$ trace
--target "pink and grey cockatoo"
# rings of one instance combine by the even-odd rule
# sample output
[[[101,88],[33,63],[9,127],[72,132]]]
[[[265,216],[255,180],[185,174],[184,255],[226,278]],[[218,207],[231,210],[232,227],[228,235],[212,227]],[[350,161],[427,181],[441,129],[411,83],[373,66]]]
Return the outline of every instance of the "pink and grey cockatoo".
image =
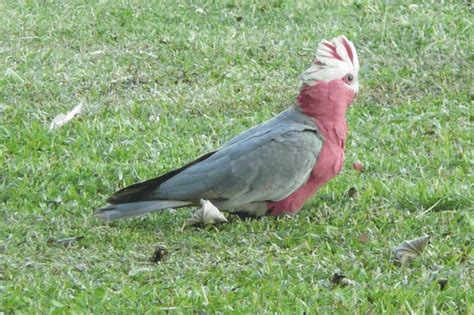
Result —
[[[339,36],[330,41],[324,40],[319,43],[314,61],[308,69],[301,74],[302,87],[294,105],[269,121],[248,130],[235,137],[216,150],[200,157],[190,163],[156,178],[132,185],[117,192],[108,199],[109,206],[96,210],[96,215],[105,220],[111,220],[139,215],[168,208],[178,208],[199,205],[200,198],[209,200],[220,209],[246,216],[262,216],[268,214],[275,216],[297,213],[303,205],[317,190],[340,172],[344,158],[344,147],[347,131],[345,113],[358,92],[358,75],[359,65],[355,46],[344,36]]]

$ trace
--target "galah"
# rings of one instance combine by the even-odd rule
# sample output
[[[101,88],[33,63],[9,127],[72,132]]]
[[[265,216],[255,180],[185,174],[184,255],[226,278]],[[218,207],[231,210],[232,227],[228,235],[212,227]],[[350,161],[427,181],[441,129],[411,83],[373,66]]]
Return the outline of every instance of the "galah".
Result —
[[[339,36],[330,41],[322,40],[317,47],[315,59],[309,68],[301,74],[302,87],[293,106],[273,118],[238,135],[214,151],[204,155],[185,165],[155,178],[123,188],[107,199],[110,205],[96,210],[95,215],[102,219],[111,220],[139,215],[163,209],[187,207],[199,205],[201,199],[209,200],[220,209],[241,215],[258,217],[269,214],[275,216],[297,213],[303,205],[317,190],[340,172],[344,159],[344,145],[348,129],[346,124],[345,113],[359,91],[358,76],[359,65],[355,46],[344,36]]]

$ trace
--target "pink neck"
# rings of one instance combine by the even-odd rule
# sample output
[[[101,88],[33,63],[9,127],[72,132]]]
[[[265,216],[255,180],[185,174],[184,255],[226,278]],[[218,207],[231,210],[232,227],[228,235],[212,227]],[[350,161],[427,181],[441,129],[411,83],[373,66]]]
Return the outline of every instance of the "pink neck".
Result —
[[[311,86],[307,85],[303,86],[297,98],[297,108],[307,115],[314,118],[318,121],[331,122],[338,122],[345,121],[345,113],[355,96],[355,92],[347,87],[347,86],[342,80],[334,80],[329,82],[320,81]]]
[[[346,140],[348,130],[346,121],[344,116],[333,120],[326,120],[315,118],[315,122],[324,139],[324,141],[327,145],[331,145],[338,146],[343,149],[345,145],[345,138]]]

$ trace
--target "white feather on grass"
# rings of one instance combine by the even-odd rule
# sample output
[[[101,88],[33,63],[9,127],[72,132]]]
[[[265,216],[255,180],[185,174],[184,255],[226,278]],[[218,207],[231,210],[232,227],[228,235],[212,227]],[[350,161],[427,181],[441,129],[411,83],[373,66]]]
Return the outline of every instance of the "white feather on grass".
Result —
[[[65,114],[62,113],[56,116],[51,123],[49,128],[49,132],[60,127],[64,125],[74,118],[76,116],[82,111],[83,106],[82,101],[81,103],[74,107],[72,110]]]
[[[224,215],[220,212],[218,208],[214,206],[211,202],[207,200],[202,199],[200,200],[201,208],[196,211],[192,216],[186,223],[186,226],[203,225],[211,225],[219,223],[223,223],[228,222]]]

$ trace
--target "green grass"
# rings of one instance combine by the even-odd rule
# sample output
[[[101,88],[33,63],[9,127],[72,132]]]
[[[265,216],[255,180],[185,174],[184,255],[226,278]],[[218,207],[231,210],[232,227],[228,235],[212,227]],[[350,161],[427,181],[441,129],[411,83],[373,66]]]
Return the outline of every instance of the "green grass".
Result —
[[[7,1],[0,2],[0,228],[0,313],[109,313],[176,311],[180,313],[200,312],[297,313],[470,313],[474,312],[473,277],[473,94],[473,10],[468,1],[422,2],[414,5],[405,0],[389,6],[380,1],[357,1],[352,3],[264,1],[252,4],[241,1],[217,1],[203,4],[186,1],[133,1],[129,3],[114,1]],[[106,225],[94,218],[91,210],[105,204],[105,197],[125,185],[156,176],[218,146],[233,135],[267,119],[291,105],[298,92],[298,75],[310,64],[318,40],[344,34],[356,43],[361,62],[361,94],[347,115],[350,128],[344,171],[324,188],[292,219],[239,220],[214,228],[180,230],[190,213],[188,209],[151,215]],[[404,267],[391,262],[391,247],[424,234],[432,235],[432,241],[423,255]],[[86,112],[60,129],[48,134],[49,123],[57,114],[68,111],[82,101]],[[148,261],[159,243],[168,246],[169,254],[161,264]],[[359,283],[350,287],[333,286],[331,279],[336,271]],[[68,247],[47,241],[72,236],[85,236]],[[350,167],[358,159],[365,165],[365,173],[359,174]],[[357,198],[343,197],[350,186],[359,191]],[[446,289],[440,290],[438,279],[448,279]],[[361,235],[368,236],[368,242],[360,242]]]

